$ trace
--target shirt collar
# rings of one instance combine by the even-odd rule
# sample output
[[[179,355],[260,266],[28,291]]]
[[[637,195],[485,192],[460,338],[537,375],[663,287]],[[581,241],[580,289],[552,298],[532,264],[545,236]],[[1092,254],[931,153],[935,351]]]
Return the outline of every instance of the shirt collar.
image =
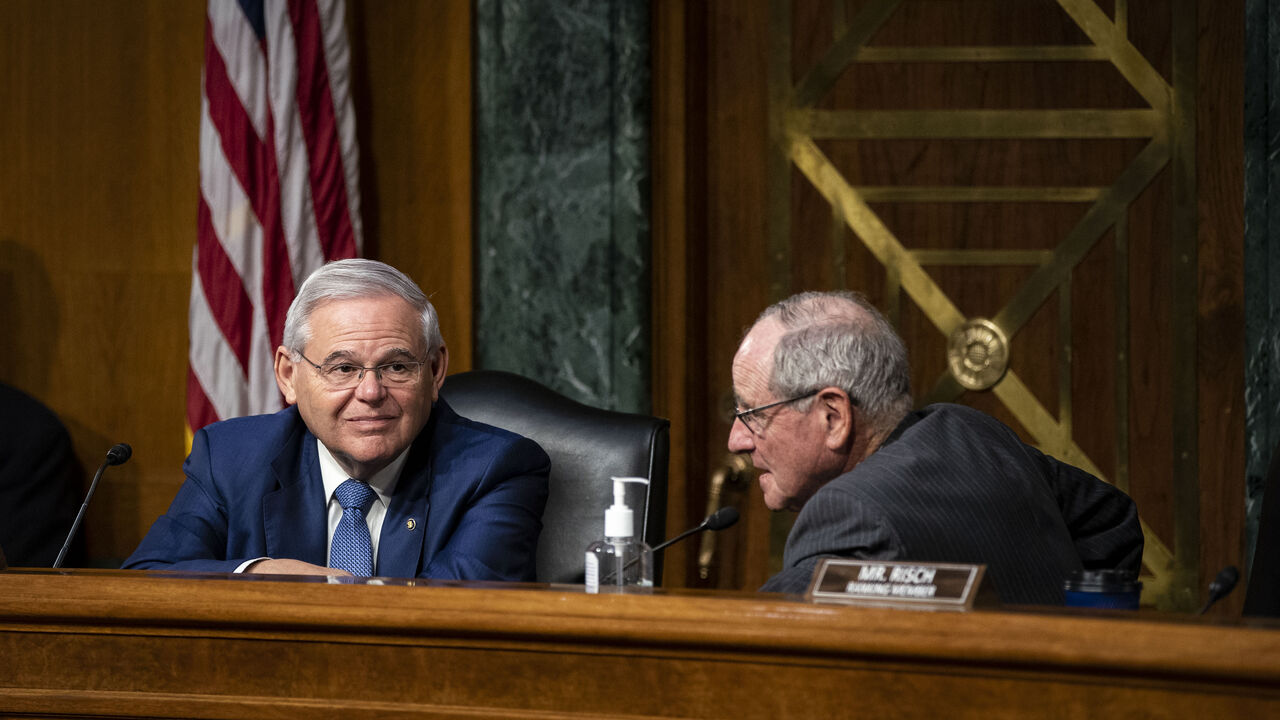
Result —
[[[407,460],[407,456],[410,448],[406,449],[384,468],[365,481],[374,489],[384,507],[389,507],[389,501],[393,494],[401,472]],[[327,504],[332,499],[337,487],[350,478],[323,443],[317,440],[318,455]]]

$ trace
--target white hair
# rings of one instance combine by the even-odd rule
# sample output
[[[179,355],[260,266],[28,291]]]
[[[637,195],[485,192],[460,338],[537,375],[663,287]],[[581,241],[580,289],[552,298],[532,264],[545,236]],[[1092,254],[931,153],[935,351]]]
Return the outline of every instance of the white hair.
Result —
[[[793,397],[822,387],[833,386],[844,390],[869,418],[872,425],[886,432],[896,426],[911,409],[910,372],[905,345],[888,320],[862,295],[854,292],[807,292],[792,296],[766,309],[756,322],[775,317],[786,330],[774,349],[770,391],[780,398]]]
[[[324,303],[335,300],[356,299],[390,295],[403,299],[421,315],[423,338],[427,346],[427,357],[433,357],[444,345],[435,308],[416,283],[398,270],[384,263],[366,259],[348,259],[327,263],[308,277],[293,300],[287,313],[283,336],[283,346],[300,356],[311,336],[310,318],[315,309]]]

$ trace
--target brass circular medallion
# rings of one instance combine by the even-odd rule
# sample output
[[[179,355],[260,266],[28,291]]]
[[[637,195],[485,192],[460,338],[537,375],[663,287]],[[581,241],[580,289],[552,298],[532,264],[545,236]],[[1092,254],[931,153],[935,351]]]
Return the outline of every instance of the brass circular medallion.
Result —
[[[1009,351],[1007,338],[1001,329],[989,320],[981,318],[968,320],[950,335],[947,352],[949,369],[958,382],[968,390],[986,390],[995,385],[1007,371]]]

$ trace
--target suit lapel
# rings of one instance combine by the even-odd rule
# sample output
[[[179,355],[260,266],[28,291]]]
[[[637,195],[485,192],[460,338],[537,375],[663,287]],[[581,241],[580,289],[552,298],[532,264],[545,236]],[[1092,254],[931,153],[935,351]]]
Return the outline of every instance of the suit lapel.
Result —
[[[270,467],[275,474],[278,489],[267,494],[263,501],[263,519],[268,557],[295,559],[323,566],[327,558],[327,505],[318,463],[316,437],[306,430],[299,418],[298,423],[302,437],[300,443],[288,442]]]
[[[379,542],[377,572],[379,576],[409,578],[416,577],[421,563],[429,504],[428,495],[432,482],[432,460],[429,439],[435,413],[413,444],[390,502],[382,527]]]

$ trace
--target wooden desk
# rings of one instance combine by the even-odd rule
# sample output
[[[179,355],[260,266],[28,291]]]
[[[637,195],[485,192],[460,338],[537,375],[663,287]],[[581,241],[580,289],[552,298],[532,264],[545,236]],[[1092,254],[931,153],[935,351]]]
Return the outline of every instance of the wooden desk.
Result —
[[[810,605],[769,596],[685,592],[650,596],[588,596],[572,586],[380,586],[194,577],[111,571],[0,571],[0,716],[16,714],[183,718],[390,717],[548,718],[655,717],[758,718],[806,717],[1089,718],[1280,718],[1280,631],[1138,615],[1102,617],[1024,612],[939,613]]]

